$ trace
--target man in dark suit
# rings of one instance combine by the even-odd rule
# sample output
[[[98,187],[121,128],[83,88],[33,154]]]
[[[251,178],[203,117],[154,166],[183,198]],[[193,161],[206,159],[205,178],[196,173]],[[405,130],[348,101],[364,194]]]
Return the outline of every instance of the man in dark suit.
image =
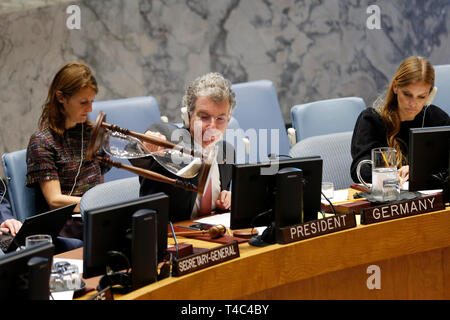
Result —
[[[213,210],[229,210],[231,206],[231,194],[229,190],[231,181],[232,165],[234,161],[234,150],[229,144],[225,143],[221,139],[224,134],[230,120],[232,112],[236,104],[234,94],[231,88],[231,82],[218,73],[209,73],[196,79],[187,87],[183,100],[183,105],[186,111],[184,118],[184,127],[180,128],[175,125],[166,123],[156,123],[151,125],[146,132],[146,134],[181,145],[207,152],[217,147],[217,161],[211,166],[210,185],[208,182],[203,197],[194,192],[175,187],[171,185],[154,181],[140,177],[141,184],[140,191],[141,196],[164,191],[170,198],[169,218],[171,222],[187,220],[209,213]],[[133,164],[165,175],[169,177],[184,180],[164,169],[156,160],[147,158],[143,161],[134,160]],[[146,143],[146,147],[153,152],[164,149],[165,148]],[[186,180],[197,186],[198,177]]]
[[[10,233],[15,236],[17,232],[18,232],[22,225],[22,223],[14,218],[12,213],[11,206],[8,200],[4,195],[3,192],[0,192],[0,200],[1,198],[0,207],[0,235],[4,232]]]
[[[12,211],[11,206],[7,198],[3,196],[3,194],[0,190],[0,235],[3,233],[10,233],[13,237],[17,234],[22,226],[22,222],[14,218]],[[55,243],[55,252],[63,252],[75,249],[82,246],[83,244],[82,240],[71,238],[67,238],[58,236]],[[0,255],[4,254],[0,248]]]
[[[22,225],[22,223],[14,218],[12,212],[10,204],[8,200],[4,195],[4,193],[0,191],[0,235],[5,232],[5,233],[9,233],[13,235],[16,235]],[[4,256],[4,251],[0,250],[0,256]]]

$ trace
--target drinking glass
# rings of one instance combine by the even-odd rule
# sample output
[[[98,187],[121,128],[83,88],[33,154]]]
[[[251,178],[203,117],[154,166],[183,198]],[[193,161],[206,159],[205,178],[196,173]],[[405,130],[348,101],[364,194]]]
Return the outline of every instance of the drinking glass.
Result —
[[[25,247],[28,248],[32,246],[33,246],[45,243],[52,243],[52,238],[50,235],[43,234],[39,234],[35,235],[31,235],[25,238]]]
[[[375,201],[383,202],[397,200],[400,193],[399,178],[396,165],[396,151],[394,148],[386,147],[376,148],[371,150],[371,160],[364,160],[359,163],[357,167],[357,177],[361,183],[371,190],[371,194]],[[371,186],[364,181],[360,173],[361,166],[366,163],[372,165],[372,184]]]

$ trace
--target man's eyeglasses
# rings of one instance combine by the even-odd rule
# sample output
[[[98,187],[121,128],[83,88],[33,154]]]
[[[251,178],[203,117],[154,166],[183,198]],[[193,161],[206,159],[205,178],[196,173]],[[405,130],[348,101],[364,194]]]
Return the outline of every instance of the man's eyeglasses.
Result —
[[[214,118],[214,121],[217,126],[221,126],[227,124],[228,120],[229,120],[229,116],[223,115],[217,117],[213,117],[205,113],[202,113],[198,114],[194,114],[194,115],[197,119],[201,120],[203,124],[210,124]]]

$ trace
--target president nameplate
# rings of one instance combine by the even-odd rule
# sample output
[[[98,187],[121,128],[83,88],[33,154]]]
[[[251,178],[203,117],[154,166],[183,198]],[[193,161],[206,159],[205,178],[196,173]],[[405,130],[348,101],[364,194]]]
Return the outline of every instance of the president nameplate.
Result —
[[[238,243],[235,239],[234,241],[212,249],[196,254],[185,257],[178,260],[175,264],[175,275],[180,276],[202,269],[239,257],[240,256]]]
[[[404,217],[411,216],[444,209],[445,207],[442,194],[432,195],[426,196],[416,199],[399,202],[363,209],[361,216],[361,224],[370,224]]]
[[[343,213],[321,219],[311,221],[301,224],[280,228],[277,231],[277,242],[281,244],[304,240],[310,238],[319,236],[355,227],[356,227],[356,222],[355,215],[352,211],[348,213]]]

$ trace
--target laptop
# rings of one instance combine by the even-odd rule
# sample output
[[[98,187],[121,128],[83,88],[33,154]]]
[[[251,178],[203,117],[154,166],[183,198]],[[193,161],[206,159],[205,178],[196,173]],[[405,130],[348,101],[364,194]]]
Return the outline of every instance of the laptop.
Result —
[[[43,213],[26,218],[15,237],[10,234],[4,234],[0,235],[0,248],[6,253],[14,251],[19,247],[25,245],[25,238],[31,235],[38,234],[46,234],[51,235],[54,242],[66,222],[71,216],[76,204],[72,204],[67,206],[59,208]]]

